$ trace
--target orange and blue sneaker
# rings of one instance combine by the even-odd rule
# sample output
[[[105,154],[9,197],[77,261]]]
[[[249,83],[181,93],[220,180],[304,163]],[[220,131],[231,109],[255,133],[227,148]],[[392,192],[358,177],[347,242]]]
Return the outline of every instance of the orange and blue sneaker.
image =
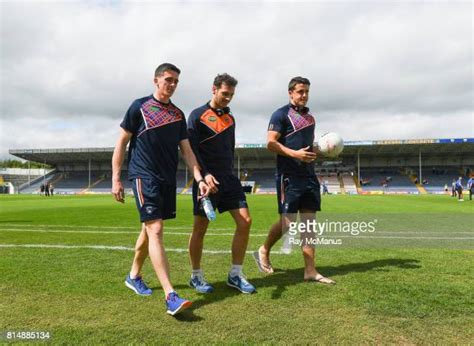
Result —
[[[147,286],[143,281],[141,276],[137,276],[135,279],[131,279],[130,274],[126,277],[125,283],[126,287],[130,288],[132,290],[137,294],[143,296],[148,296],[152,294],[152,290],[149,288]]]
[[[256,292],[256,288],[252,284],[247,281],[245,277],[241,274],[239,275],[231,276],[229,272],[227,283],[227,285],[236,289],[245,294],[250,294]]]
[[[166,299],[167,313],[173,316],[182,311],[188,308],[192,305],[192,302],[188,300],[179,297],[179,296],[176,292],[172,291],[168,295]]]

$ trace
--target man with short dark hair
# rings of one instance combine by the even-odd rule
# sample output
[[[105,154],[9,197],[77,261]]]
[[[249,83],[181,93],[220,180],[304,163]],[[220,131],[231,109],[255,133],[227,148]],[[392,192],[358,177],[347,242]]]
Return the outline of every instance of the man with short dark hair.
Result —
[[[239,178],[233,175],[233,169],[235,138],[235,119],[228,106],[234,94],[237,80],[225,73],[215,77],[212,89],[212,99],[204,105],[192,111],[188,119],[188,133],[191,144],[200,166],[205,180],[211,191],[209,197],[214,208],[218,209],[220,213],[229,211],[236,224],[236,229],[232,245],[232,265],[228,275],[227,284],[243,293],[255,293],[255,287],[245,279],[242,273],[242,267],[248,243],[251,220],[244,192]],[[210,293],[215,289],[205,280],[201,265],[201,259],[203,247],[203,239],[209,224],[200,199],[198,187],[196,182],[193,187],[194,217],[194,226],[189,242],[189,251],[192,270],[190,286],[195,288],[199,293]]]
[[[316,157],[316,149],[313,145],[314,139],[315,120],[306,105],[309,95],[310,81],[302,77],[295,77],[290,80],[288,87],[289,103],[275,111],[271,117],[268,129],[267,140],[267,148],[277,154],[277,177],[276,181],[277,187],[278,209],[281,219],[272,225],[264,243],[253,255],[258,267],[261,272],[274,273],[270,260],[270,253],[272,246],[283,236],[284,229],[288,229],[290,222],[296,222],[296,215],[300,212],[301,222],[314,220],[316,212],[320,210],[320,185],[314,170],[314,161]],[[308,241],[301,245],[305,265],[304,274],[304,279],[308,281],[314,281],[327,284],[334,284],[334,281],[321,275],[315,268],[315,246]],[[310,239],[307,234],[302,240]]]
[[[163,243],[164,220],[176,218],[176,174],[178,162],[178,145],[184,159],[194,176],[201,194],[207,196],[209,190],[201,175],[197,162],[187,138],[186,120],[182,111],[172,103],[170,99],[178,84],[180,71],[176,66],[167,63],[161,65],[156,69],[154,79],[155,89],[152,95],[135,100],[128,110],[121,124],[119,139],[116,144],[112,160],[113,175],[112,180],[112,193],[118,202],[124,202],[124,188],[121,182],[120,174],[127,144],[130,143],[128,155],[128,177],[133,183],[133,189],[137,206],[143,226],[135,247],[135,255],[130,274],[126,278],[125,285],[139,295],[150,295],[152,292],[143,281],[140,275],[141,268],[148,254],[166,297],[167,313],[173,315],[190,306],[191,302],[178,296],[174,290],[169,277],[169,266]]]
[[[155,78],[161,76],[167,71],[177,73],[175,74],[180,75],[181,72],[179,68],[174,65],[170,63],[164,63],[160,65],[155,69]]]

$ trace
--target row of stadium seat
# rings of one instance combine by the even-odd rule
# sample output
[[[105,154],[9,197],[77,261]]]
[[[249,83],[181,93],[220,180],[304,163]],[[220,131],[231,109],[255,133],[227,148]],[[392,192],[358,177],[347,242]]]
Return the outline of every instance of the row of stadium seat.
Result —
[[[56,193],[75,193],[86,192],[109,193],[111,189],[111,172],[92,171],[90,175],[91,186],[89,188],[89,173],[85,171],[79,172],[58,172],[50,176],[46,180],[54,184]],[[414,192],[418,190],[411,177],[403,171],[395,169],[373,168],[361,170],[361,179],[364,183],[359,187],[359,191]],[[248,170],[242,169],[240,179],[255,182],[255,193],[274,193],[276,190],[274,169],[258,169]],[[353,174],[347,173],[319,175],[320,183],[325,182],[330,193],[341,193],[356,194],[358,190]],[[427,168],[423,173],[423,179],[428,181],[424,186],[426,191],[435,193],[443,191],[446,183],[450,189],[452,179],[458,178],[460,170],[451,169],[434,173]],[[185,170],[179,170],[177,174],[177,193],[181,193],[188,183]],[[21,190],[20,193],[38,193],[43,180],[39,180],[34,184]],[[131,184],[128,180],[122,179],[126,189],[131,189]],[[188,188],[187,193],[192,191]]]

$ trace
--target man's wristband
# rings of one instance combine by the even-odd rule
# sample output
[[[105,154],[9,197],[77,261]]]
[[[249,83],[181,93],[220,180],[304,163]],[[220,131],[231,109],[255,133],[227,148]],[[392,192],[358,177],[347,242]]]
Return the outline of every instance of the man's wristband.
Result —
[[[197,182],[198,185],[202,182],[206,183],[204,179],[202,179],[198,181]]]

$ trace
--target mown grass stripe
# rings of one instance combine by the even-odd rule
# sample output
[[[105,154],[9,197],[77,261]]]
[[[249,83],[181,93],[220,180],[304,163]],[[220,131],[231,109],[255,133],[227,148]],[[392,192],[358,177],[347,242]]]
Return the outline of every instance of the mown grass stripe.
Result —
[[[105,250],[135,251],[133,247],[117,246],[95,245],[73,245],[51,244],[0,244],[0,248],[33,248],[56,249],[82,249]],[[213,254],[229,254],[232,252],[229,250],[208,250],[204,249],[202,253]],[[165,251],[169,252],[186,253],[189,251],[185,248],[166,248]],[[272,254],[282,254],[282,252],[278,251],[272,251]],[[252,254],[254,251],[246,251],[247,254]]]
[[[451,237],[450,234],[444,237],[420,236],[380,236],[376,235],[372,236],[356,235],[323,234],[318,236],[330,239],[332,238],[373,239],[405,239],[428,240],[474,240],[474,237]],[[25,229],[0,229],[0,232],[23,232],[46,233],[61,233],[84,234],[137,234],[137,232],[115,231],[90,231],[68,230]],[[234,233],[206,233],[206,236],[234,236]],[[189,236],[190,232],[166,232],[167,235]],[[425,234],[421,232],[381,232],[385,234]],[[249,237],[266,237],[266,234],[250,234]],[[472,234],[467,232],[463,232],[463,234]]]

